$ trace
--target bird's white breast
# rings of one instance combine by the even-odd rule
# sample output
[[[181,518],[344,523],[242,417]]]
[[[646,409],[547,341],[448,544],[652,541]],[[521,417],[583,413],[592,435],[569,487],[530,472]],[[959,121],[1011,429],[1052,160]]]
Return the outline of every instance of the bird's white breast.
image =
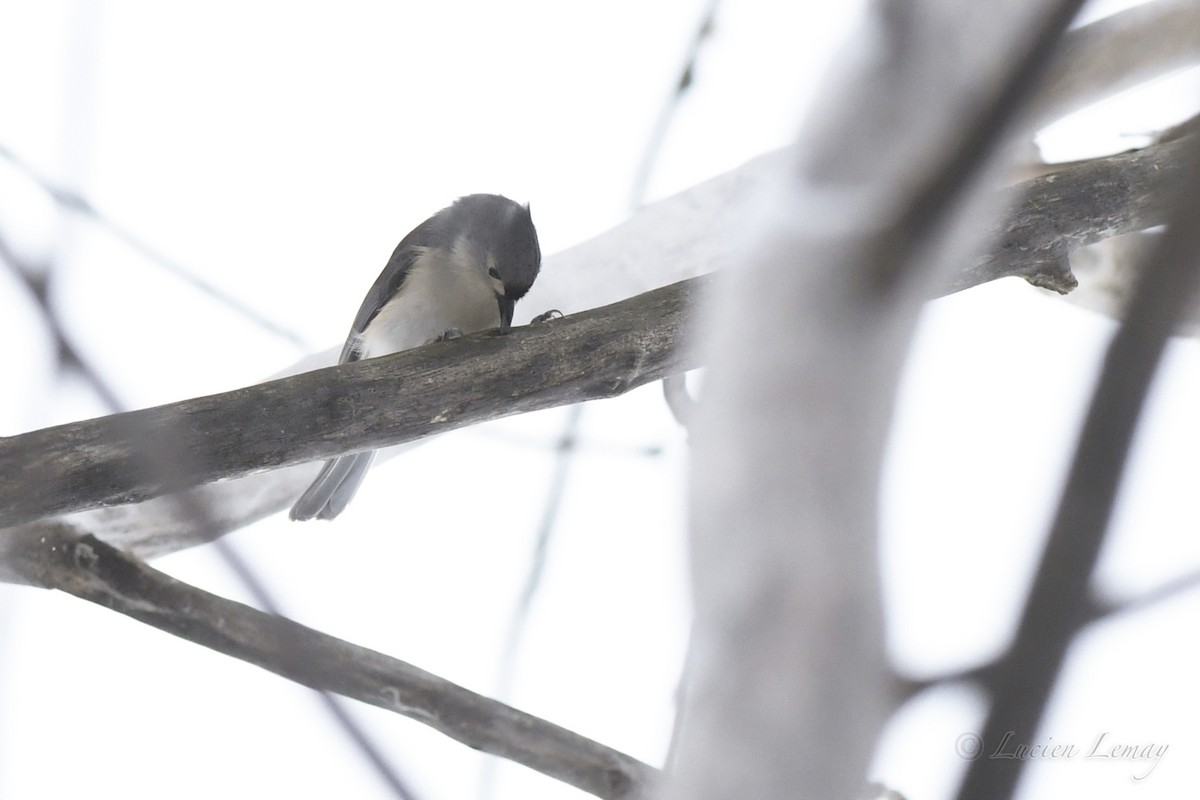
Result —
[[[475,263],[465,248],[451,252],[439,249],[427,251],[414,263],[401,288],[381,309],[360,336],[364,357],[376,356],[422,345],[434,340],[449,329],[456,328],[465,334],[496,327],[501,323],[493,286],[483,269]]]

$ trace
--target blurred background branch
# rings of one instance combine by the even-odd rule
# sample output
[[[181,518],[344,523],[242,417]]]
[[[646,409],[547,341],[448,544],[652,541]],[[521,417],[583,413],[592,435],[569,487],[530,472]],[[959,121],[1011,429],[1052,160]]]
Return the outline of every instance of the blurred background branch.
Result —
[[[1200,63],[1200,6],[1190,0],[1156,0],[1112,15],[1073,30],[1065,35],[1046,80],[1039,90],[1033,105],[1032,124],[1036,127],[1051,123],[1071,113],[1123,91],[1159,77]]]
[[[1124,320],[1108,348],[1051,529],[1012,644],[983,682],[990,695],[989,713],[980,733],[983,749],[991,753],[1008,737],[1031,741],[1043,719],[1071,643],[1093,616],[1093,576],[1109,526],[1139,420],[1170,336],[1200,287],[1200,215],[1194,200],[1200,192],[1200,137],[1184,138],[1185,178],[1165,199],[1172,210],[1165,235],[1146,255]],[[1021,772],[1009,760],[980,757],[971,763],[958,796],[963,800],[1005,800],[1014,795]]]
[[[880,473],[903,362],[928,293],[972,260],[1001,206],[987,188],[1005,168],[1022,130],[1019,122],[1081,0],[1041,4],[1033,1],[990,5],[935,2],[881,3],[874,8],[874,41],[824,93],[788,166],[762,204],[765,214],[743,267],[722,273],[705,309],[708,374],[692,435],[690,539],[696,619],[687,668],[687,685],[666,797],[672,800],[716,798],[853,797],[862,794],[876,741],[895,708],[885,648],[878,545]]]
[[[4,145],[0,143],[0,156],[44,190],[62,208],[79,215],[117,239],[150,263],[188,284],[197,291],[234,311],[263,330],[303,351],[310,349],[308,343],[297,333],[252,307],[242,300],[205,279],[194,270],[158,251],[131,230],[114,221],[100,211],[82,194],[55,183],[41,174],[30,164]]]

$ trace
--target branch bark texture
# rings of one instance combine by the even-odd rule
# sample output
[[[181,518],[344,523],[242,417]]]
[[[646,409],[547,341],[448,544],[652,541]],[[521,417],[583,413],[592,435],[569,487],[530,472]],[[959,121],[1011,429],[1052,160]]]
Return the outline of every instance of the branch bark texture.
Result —
[[[107,504],[135,502],[216,480],[417,439],[494,418],[614,395],[699,365],[688,349],[679,346],[685,314],[702,284],[690,282],[643,294],[616,305],[517,330],[502,337],[485,333],[384,357],[321,370],[213,396],[61,426],[0,441],[0,526],[13,526],[51,515]],[[171,475],[147,474],[135,455],[158,440],[171,441],[171,451],[186,454],[187,462]]]
[[[1186,177],[1185,156],[1191,141],[1180,139],[1104,158],[1079,163],[1020,184],[1012,190],[1017,197],[1012,211],[995,231],[989,253],[966,268],[954,273],[942,289],[947,294],[1005,276],[1021,276],[1034,284],[1066,293],[1077,285],[1066,258],[1073,251],[1108,238],[1165,224],[1171,208],[1171,200]]]
[[[253,664],[313,689],[332,692],[412,718],[470,747],[519,763],[604,799],[629,800],[646,797],[657,779],[657,770],[633,758],[546,721],[477,694],[409,664],[177,581],[91,536],[80,536],[61,526],[38,543],[39,553],[30,554],[28,571],[41,587],[57,589],[116,611],[177,636]]]

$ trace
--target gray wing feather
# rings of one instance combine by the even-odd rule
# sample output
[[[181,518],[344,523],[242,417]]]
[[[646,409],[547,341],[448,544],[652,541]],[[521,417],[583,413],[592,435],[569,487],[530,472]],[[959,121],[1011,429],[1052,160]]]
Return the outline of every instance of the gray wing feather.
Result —
[[[396,247],[387,264],[368,291],[357,313],[339,359],[339,364],[358,360],[361,355],[357,349],[359,337],[383,307],[402,287],[414,264],[426,250],[424,243],[432,218],[408,233]]]

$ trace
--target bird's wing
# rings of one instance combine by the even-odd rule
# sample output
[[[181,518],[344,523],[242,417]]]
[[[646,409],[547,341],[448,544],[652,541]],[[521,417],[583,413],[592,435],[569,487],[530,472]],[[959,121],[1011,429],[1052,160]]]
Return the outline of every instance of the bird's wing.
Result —
[[[338,364],[357,361],[361,357],[360,340],[362,333],[383,307],[401,288],[414,264],[426,251],[422,243],[432,218],[413,230],[398,244],[385,267],[367,293],[359,309],[345,343]]]

